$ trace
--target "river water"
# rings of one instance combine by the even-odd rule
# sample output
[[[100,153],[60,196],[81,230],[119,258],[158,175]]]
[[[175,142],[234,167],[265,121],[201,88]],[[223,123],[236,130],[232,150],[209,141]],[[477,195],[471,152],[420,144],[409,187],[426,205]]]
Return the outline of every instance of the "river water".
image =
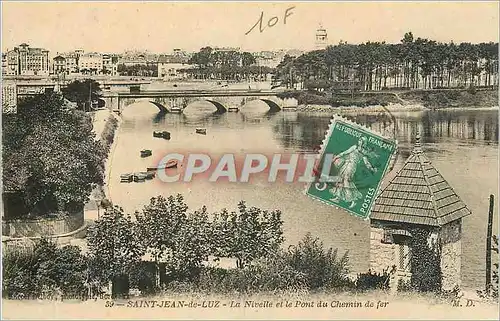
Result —
[[[369,224],[345,212],[310,199],[303,194],[305,183],[267,182],[266,177],[255,179],[249,183],[212,183],[200,179],[189,182],[164,183],[157,179],[140,183],[120,183],[119,174],[144,170],[168,153],[194,151],[215,154],[229,152],[241,154],[252,152],[268,154],[288,152],[313,152],[321,142],[328,127],[331,116],[324,113],[281,112],[269,114],[265,105],[256,101],[250,102],[238,113],[212,114],[215,109],[209,102],[194,103],[187,108],[184,114],[169,114],[159,118],[156,107],[146,100],[126,107],[122,115],[122,122],[111,157],[109,191],[111,200],[129,212],[139,210],[154,196],[181,193],[193,211],[206,204],[209,211],[218,211],[225,208],[233,211],[240,200],[245,200],[249,206],[281,210],[284,223],[285,245],[296,244],[308,231],[329,247],[338,248],[340,255],[348,250],[350,270],[354,273],[366,272],[369,267]],[[465,289],[479,289],[484,285],[485,240],[487,224],[488,200],[490,194],[498,195],[498,110],[455,110],[393,113],[397,125],[395,134],[399,143],[399,153],[394,170],[388,173],[383,182],[388,182],[407,158],[412,147],[416,130],[421,132],[424,151],[435,166],[474,213],[464,219],[462,245],[462,282]],[[358,115],[350,118],[387,135],[394,134],[393,122],[383,115]],[[169,141],[151,137],[154,130],[168,130],[173,138]],[[138,152],[143,149],[153,149],[153,157],[141,158]],[[196,127],[207,128],[207,136],[194,133]],[[494,226],[498,225],[496,208]]]

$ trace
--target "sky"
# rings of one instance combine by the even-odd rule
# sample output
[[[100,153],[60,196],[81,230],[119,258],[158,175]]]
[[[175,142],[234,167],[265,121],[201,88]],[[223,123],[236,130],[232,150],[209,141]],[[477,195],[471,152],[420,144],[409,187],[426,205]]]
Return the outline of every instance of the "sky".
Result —
[[[24,42],[34,47],[47,48],[52,53],[70,51],[80,48],[86,51],[119,52],[126,50],[148,50],[154,52],[170,52],[174,47],[195,52],[204,46],[229,46],[251,51],[285,49],[310,50],[314,48],[315,34],[320,22],[327,31],[330,44],[336,44],[341,40],[350,43],[360,43],[368,41],[385,41],[389,43],[399,43],[405,32],[412,31],[414,36],[445,42],[499,42],[499,6],[498,2],[346,2],[178,2],[36,2],[2,1],[2,50],[10,49]],[[262,14],[262,31],[257,23]]]

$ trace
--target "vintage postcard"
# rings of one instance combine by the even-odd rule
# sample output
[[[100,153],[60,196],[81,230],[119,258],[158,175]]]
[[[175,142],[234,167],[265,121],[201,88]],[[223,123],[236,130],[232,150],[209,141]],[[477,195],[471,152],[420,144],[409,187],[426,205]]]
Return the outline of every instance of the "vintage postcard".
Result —
[[[332,1],[258,1],[142,1],[1,1],[2,172],[2,318],[9,319],[187,320],[208,319],[324,320],[481,319],[498,320],[499,224],[498,216],[499,182],[499,5],[497,1],[422,2]]]

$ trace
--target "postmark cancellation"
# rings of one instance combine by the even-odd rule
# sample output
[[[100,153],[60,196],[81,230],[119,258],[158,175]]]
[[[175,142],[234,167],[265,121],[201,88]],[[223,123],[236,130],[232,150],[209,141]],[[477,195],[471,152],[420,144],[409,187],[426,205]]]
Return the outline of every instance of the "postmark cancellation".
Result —
[[[334,115],[332,119],[318,156],[319,161],[315,171],[316,175],[315,180],[306,186],[306,195],[329,205],[341,208],[354,215],[364,219],[368,219],[371,208],[393,156],[397,149],[397,141],[383,136],[366,127],[353,122],[339,115]]]

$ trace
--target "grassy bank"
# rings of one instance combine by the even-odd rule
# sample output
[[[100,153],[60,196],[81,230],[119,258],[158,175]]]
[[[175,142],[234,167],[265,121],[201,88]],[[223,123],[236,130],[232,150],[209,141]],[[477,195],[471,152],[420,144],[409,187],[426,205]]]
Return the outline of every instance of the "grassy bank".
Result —
[[[105,185],[107,180],[109,164],[109,160],[111,152],[112,147],[115,140],[115,135],[118,128],[119,120],[112,114],[110,114],[107,120],[104,128],[101,134],[100,140],[104,148],[106,154],[105,167],[105,176],[106,174]],[[104,186],[99,186],[98,191],[99,189],[100,199],[102,200],[108,198],[104,190]]]
[[[401,101],[396,95],[389,93],[355,93],[354,95],[348,94],[333,94],[324,92],[308,91],[290,91],[278,94],[278,97],[283,98],[293,98],[297,99],[299,105],[328,105],[334,107],[345,107],[354,106],[358,107],[379,106],[385,106],[392,104],[401,103]]]
[[[498,90],[481,90],[469,89],[467,90],[423,90],[407,92],[399,94],[401,98],[415,104],[421,104],[426,107],[435,109],[436,108],[461,107],[491,107],[498,106]]]
[[[99,140],[104,150],[105,154],[105,162],[103,170],[104,170],[106,177],[107,175],[107,169],[109,165],[108,163],[112,146],[115,139],[116,130],[117,130],[119,122],[117,118],[113,114],[109,114],[105,121],[104,127],[99,128],[100,134],[98,133]],[[101,202],[102,200],[107,198],[103,185],[98,185],[92,192],[90,200],[87,204],[87,208],[94,208],[97,206],[96,202]]]
[[[498,106],[498,91],[492,90],[458,89],[460,90],[421,90],[396,93],[386,92],[360,93],[349,94],[341,93],[334,93],[311,91],[288,91],[277,95],[281,98],[293,98],[297,99],[299,105],[321,105],[335,107],[356,107],[385,106],[396,104],[422,106],[429,108],[472,107],[491,107]]]

